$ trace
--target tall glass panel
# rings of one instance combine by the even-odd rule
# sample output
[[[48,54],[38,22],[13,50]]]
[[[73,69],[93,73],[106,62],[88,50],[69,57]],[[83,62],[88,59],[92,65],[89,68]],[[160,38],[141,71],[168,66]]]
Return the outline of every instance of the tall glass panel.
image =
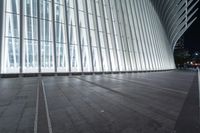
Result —
[[[19,8],[20,1],[18,0],[8,0],[6,1],[5,18],[5,27],[4,36],[5,34],[4,40],[4,44],[2,48],[3,49],[2,52],[3,57],[2,60],[3,64],[2,65],[2,73],[19,73],[20,63],[20,25],[19,26],[20,20],[20,14],[19,16],[20,10],[19,11],[20,7]]]
[[[88,27],[86,23],[87,16],[86,15],[87,11],[86,13],[85,2],[85,0],[78,0],[78,11],[79,21],[80,33],[81,49],[83,70],[85,72],[91,72],[92,70],[91,58],[90,53],[91,53],[90,50],[88,36]]]
[[[29,73],[34,72],[38,72],[39,68],[38,70],[38,30],[37,11],[37,0],[24,0],[24,36],[23,49],[22,53],[23,61],[23,72],[27,72]]]
[[[125,59],[123,49],[121,38],[121,36],[120,31],[121,33],[119,26],[119,20],[117,12],[118,11],[116,6],[115,5],[115,0],[111,0],[109,1],[110,3],[111,9],[111,13],[113,17],[112,16],[112,20],[114,32],[115,39],[117,52],[119,64],[119,67],[120,71],[124,71],[126,70],[125,63]]]
[[[108,8],[110,8],[109,4],[109,0],[104,0],[102,1],[103,3],[104,14],[105,20],[106,31],[108,42],[109,50],[111,63],[112,65],[112,71],[119,71],[118,68],[117,56],[114,37],[113,28],[112,21],[112,17],[110,13],[110,9]]]
[[[95,24],[95,19],[94,10],[95,10],[94,8],[95,4],[94,6],[94,1],[90,0],[87,0],[88,13],[89,21],[89,26],[90,24],[89,30],[90,34],[91,44],[90,44],[92,48],[92,56],[94,71],[97,72],[102,71],[101,57],[100,52],[100,48],[97,41],[98,41],[97,30],[97,28]]]
[[[68,28],[69,44],[68,44],[70,47],[70,57],[71,71],[74,72],[80,72],[81,70],[80,55],[78,43],[77,28],[75,16],[75,1],[73,0],[66,0],[67,4],[67,14],[68,20],[67,18],[68,22]]]
[[[40,1],[40,27],[41,49],[40,48],[41,56],[41,72],[54,72],[55,69],[53,68],[55,67],[54,60],[54,53],[53,40],[53,36],[52,31],[53,33],[52,18],[52,5],[51,1],[41,0]]]
[[[64,4],[64,0],[55,0],[54,8],[55,8],[55,26],[55,34],[56,50],[57,69],[58,72],[67,72],[69,71],[68,66],[68,50],[66,36],[66,26],[65,17]]]
[[[103,16],[104,17],[101,11],[101,7],[100,3],[101,4],[99,0],[96,0],[95,3],[97,14],[97,19],[99,31],[97,32],[99,32],[100,44],[101,46],[102,62],[104,70],[105,71],[109,71],[111,70],[109,60],[109,55],[108,51],[109,53],[108,49],[106,37],[106,32],[103,26],[104,26],[104,23],[103,18],[104,20]]]

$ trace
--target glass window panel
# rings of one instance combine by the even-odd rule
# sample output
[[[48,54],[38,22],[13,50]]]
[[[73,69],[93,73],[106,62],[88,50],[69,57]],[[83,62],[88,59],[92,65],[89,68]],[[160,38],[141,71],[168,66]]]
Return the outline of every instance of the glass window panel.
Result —
[[[75,20],[75,14],[74,9],[70,8],[68,8],[67,17],[68,15],[68,25],[76,25]]]
[[[40,3],[40,18],[48,20],[51,20],[52,18],[52,11],[51,13],[52,9],[51,2],[45,1],[46,0],[41,0]]]
[[[99,31],[103,31],[102,25],[101,21],[102,23],[101,17],[98,17],[98,25]]]
[[[135,56],[133,52],[130,52],[130,64],[132,64],[132,69],[135,70],[133,69],[137,70],[134,68],[136,68],[135,64],[136,64],[135,60]]]
[[[56,4],[55,5],[55,21],[58,22],[64,23],[65,21],[64,7],[65,6],[63,6]]]
[[[67,72],[68,70],[68,64],[67,63],[68,61],[67,56],[68,58],[67,53],[67,44],[60,43],[56,43],[56,51],[57,65],[57,71],[60,72]]]
[[[99,72],[97,71],[102,71],[101,68],[100,60],[100,56],[99,49],[95,48],[97,47],[92,47],[92,55],[93,59],[92,57],[93,61],[94,71]]]
[[[117,22],[113,22],[113,27],[115,36],[116,35],[118,35],[117,28]]]
[[[23,72],[38,72],[38,41],[28,40],[24,40],[23,55]]]
[[[123,52],[121,51],[117,51],[118,55],[118,58],[120,71],[125,71],[124,60],[123,56]]]
[[[53,44],[54,43],[50,42],[41,41],[41,71],[44,72],[54,72],[54,55]]]
[[[112,67],[113,72],[114,71],[118,71],[118,65],[116,61],[116,58],[114,54],[115,51],[112,49],[109,50],[111,59]]]
[[[20,19],[19,15],[12,14],[8,13],[6,13],[6,36],[13,37],[20,37],[20,33],[19,20]]]
[[[109,22],[107,19],[106,22],[107,33],[110,33],[110,29]]]
[[[74,72],[80,72],[81,70],[80,64],[81,66],[80,60],[79,49],[77,45],[70,45],[70,55],[71,67],[71,71]]]
[[[24,15],[30,16],[37,17],[37,0],[24,0]]]
[[[131,70],[130,65],[130,63],[129,60],[130,62],[129,57],[129,53],[128,52],[124,52],[125,58],[126,67],[127,71],[130,71]]]
[[[87,32],[85,28],[80,28],[80,33],[81,45],[88,45],[87,36]]]
[[[111,38],[111,34],[107,34],[109,47],[111,50],[113,47]]]
[[[5,44],[4,49],[5,47],[4,52],[5,52],[3,60],[4,63],[1,65],[3,65],[2,72],[5,73],[19,73],[20,63],[20,46],[19,39],[13,38],[5,38]]]
[[[90,30],[90,32],[91,38],[90,36],[91,40],[91,45],[93,46],[97,46],[96,38],[95,33],[95,31],[94,30]]]
[[[105,18],[108,19],[109,19],[106,8],[108,7],[104,6],[103,9],[104,7],[105,14]]]
[[[15,13],[19,14],[20,12],[19,8],[20,10],[20,0],[6,0],[6,11],[11,13]]]
[[[40,28],[41,40],[50,41],[52,41],[52,22],[43,20],[41,20],[40,23]]]
[[[100,13],[99,2],[96,2],[96,6],[97,16],[101,16]]]
[[[89,19],[90,29],[95,29],[93,17],[95,17],[93,15],[89,14]]]
[[[116,39],[115,43],[116,41],[116,46],[117,50],[122,50],[121,42],[120,41],[120,37],[119,36],[115,36],[115,41]]]
[[[55,33],[56,39],[55,37],[56,41],[56,42],[65,43],[66,43],[66,34],[65,25],[60,23],[55,23],[55,29],[56,35]]]
[[[24,17],[24,26],[25,24],[24,29],[24,38],[31,39],[37,39],[38,37],[38,31],[37,33],[38,29],[37,24],[37,19],[28,17]]]
[[[92,9],[92,5],[90,4],[92,4],[91,1],[92,0],[87,0],[88,13],[93,14]]]
[[[62,5],[64,5],[64,0],[55,0],[55,3]]]
[[[92,69],[90,57],[89,47],[87,46],[82,46],[82,56],[83,66],[83,70],[86,72],[90,72]]]
[[[108,61],[108,57],[110,56],[107,56],[106,49],[101,49],[102,53],[103,65],[104,71],[110,71]]]
[[[68,7],[72,7],[73,9],[74,5],[74,0],[66,0],[66,1]]]
[[[72,44],[78,44],[77,41],[76,28],[75,26],[68,26],[69,34],[68,32],[69,38],[69,43]]]
[[[82,27],[87,27],[86,24],[86,14],[82,12],[79,12],[79,26]]]
[[[99,32],[100,42],[101,48],[105,48],[104,39],[105,34],[104,34],[101,32]]]
[[[84,11],[84,4],[83,6],[84,2],[83,4],[84,0],[77,0],[78,4],[78,10]]]

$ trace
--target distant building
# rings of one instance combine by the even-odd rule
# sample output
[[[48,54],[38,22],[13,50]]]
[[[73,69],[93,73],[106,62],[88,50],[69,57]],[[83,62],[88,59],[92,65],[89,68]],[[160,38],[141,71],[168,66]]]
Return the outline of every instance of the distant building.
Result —
[[[177,42],[176,47],[175,45],[175,50],[184,49],[184,37],[181,37]]]

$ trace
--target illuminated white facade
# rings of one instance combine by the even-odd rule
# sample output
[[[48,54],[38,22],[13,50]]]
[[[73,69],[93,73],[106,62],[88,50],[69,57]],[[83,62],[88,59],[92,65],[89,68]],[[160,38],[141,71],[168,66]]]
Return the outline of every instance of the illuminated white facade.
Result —
[[[0,73],[50,73],[85,72],[108,72],[131,71],[143,71],[158,70],[175,69],[173,54],[173,46],[179,38],[191,24],[193,21],[189,22],[191,17],[187,15],[191,12],[188,8],[191,3],[186,0],[166,0],[161,1],[153,0],[1,0],[2,7],[0,36],[1,38],[1,56]],[[183,31],[179,25],[187,26]],[[182,4],[187,4],[183,8]],[[184,15],[180,14],[184,10]]]

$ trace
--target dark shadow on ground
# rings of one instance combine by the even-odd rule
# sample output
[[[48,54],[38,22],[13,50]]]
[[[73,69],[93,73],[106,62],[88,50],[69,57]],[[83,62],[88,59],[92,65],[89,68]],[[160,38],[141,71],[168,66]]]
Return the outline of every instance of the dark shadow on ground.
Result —
[[[184,103],[183,107],[177,120],[175,127],[175,133],[200,133],[199,116],[199,97],[198,80],[198,75],[196,74],[194,78],[193,83],[190,89],[186,99]]]

